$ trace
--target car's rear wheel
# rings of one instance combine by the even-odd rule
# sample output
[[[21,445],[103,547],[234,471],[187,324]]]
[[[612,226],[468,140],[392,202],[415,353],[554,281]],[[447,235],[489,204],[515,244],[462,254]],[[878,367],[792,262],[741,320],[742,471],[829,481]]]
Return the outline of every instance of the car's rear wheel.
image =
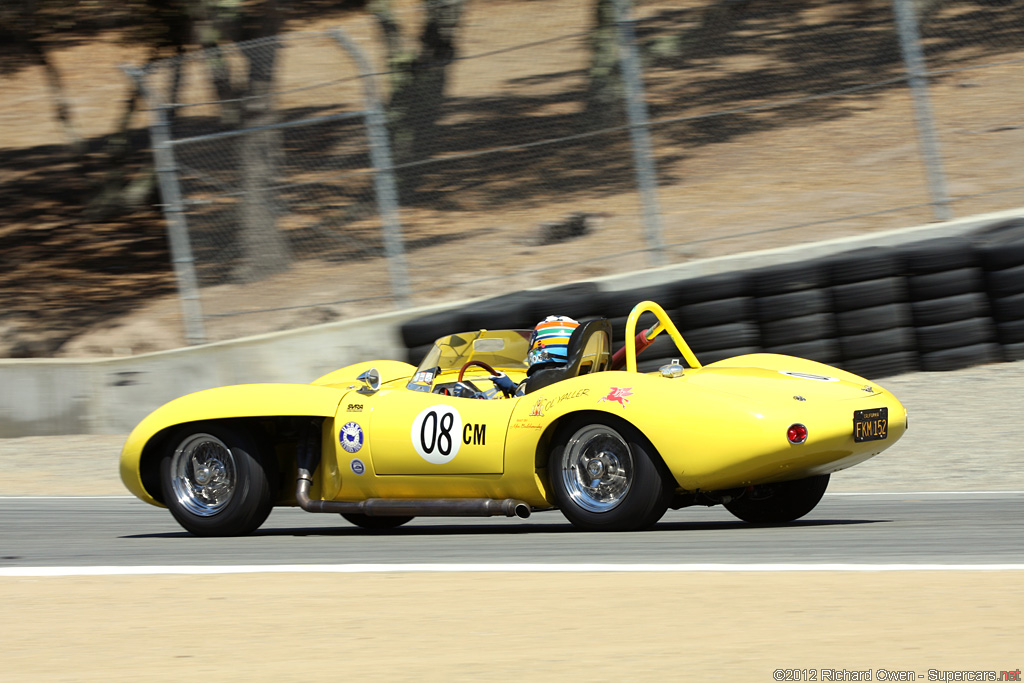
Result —
[[[830,475],[826,474],[803,479],[755,486],[742,496],[724,504],[725,508],[735,516],[742,520],[753,523],[782,523],[795,520],[809,513],[820,501],[827,487]]]
[[[222,425],[210,423],[193,425],[180,430],[171,441],[173,448],[161,462],[162,488],[165,503],[174,517],[184,529],[198,536],[231,536],[248,534],[258,528],[269,515],[273,505],[273,484],[276,479],[276,468],[271,457],[263,453],[255,439],[247,432]]]
[[[561,430],[549,458],[548,471],[553,497],[565,517],[575,526],[586,530],[603,531],[626,531],[646,528],[657,522],[666,512],[671,491],[666,485],[653,448],[639,432],[625,423],[598,418],[574,422]]]
[[[341,516],[347,521],[354,525],[371,530],[386,530],[396,528],[407,523],[413,519],[413,516],[371,516],[359,513],[343,513]]]

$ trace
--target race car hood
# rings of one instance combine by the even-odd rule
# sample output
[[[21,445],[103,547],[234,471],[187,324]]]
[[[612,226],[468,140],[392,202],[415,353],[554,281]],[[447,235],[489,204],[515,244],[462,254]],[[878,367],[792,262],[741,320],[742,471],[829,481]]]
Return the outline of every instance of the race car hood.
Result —
[[[729,359],[687,372],[685,376],[690,384],[759,401],[788,399],[799,397],[806,399],[839,401],[860,399],[885,392],[878,385],[856,375],[812,361],[774,354],[752,354]]]

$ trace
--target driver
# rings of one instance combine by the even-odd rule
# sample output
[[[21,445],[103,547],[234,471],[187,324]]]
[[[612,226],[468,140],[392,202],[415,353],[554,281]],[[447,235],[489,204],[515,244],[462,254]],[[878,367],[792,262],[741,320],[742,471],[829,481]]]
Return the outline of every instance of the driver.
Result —
[[[501,372],[491,378],[495,385],[507,396],[523,396],[528,378],[537,370],[563,366],[568,363],[568,344],[573,331],[580,326],[579,322],[567,316],[550,315],[536,325],[531,335],[528,354],[526,359],[528,364],[527,379],[517,385],[505,373]]]

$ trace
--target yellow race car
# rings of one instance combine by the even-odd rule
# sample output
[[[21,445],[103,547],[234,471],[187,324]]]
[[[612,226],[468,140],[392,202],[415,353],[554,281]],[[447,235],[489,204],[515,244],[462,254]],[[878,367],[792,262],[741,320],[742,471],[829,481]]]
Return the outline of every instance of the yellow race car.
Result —
[[[184,529],[203,536],[248,534],[262,525],[274,506],[298,506],[310,512],[337,513],[358,526],[377,529],[395,528],[417,516],[528,516],[535,511],[557,509],[575,526],[589,530],[635,530],[652,526],[669,508],[721,504],[743,521],[785,523],[807,514],[821,500],[831,473],[864,461],[894,444],[907,429],[907,411],[893,395],[867,379],[817,362],[775,354],[748,354],[702,366],[662,307],[644,301],[633,309],[626,322],[627,344],[613,355],[610,323],[602,318],[579,325],[567,342],[567,363],[527,374],[531,330],[482,330],[439,338],[418,368],[399,361],[362,362],[330,373],[309,384],[255,384],[223,387],[187,395],[158,408],[134,429],[123,448],[119,467],[124,484],[139,499],[168,509]],[[651,373],[637,372],[637,355],[661,333],[671,336],[680,358]],[[638,318],[651,313],[657,322],[637,333]]]

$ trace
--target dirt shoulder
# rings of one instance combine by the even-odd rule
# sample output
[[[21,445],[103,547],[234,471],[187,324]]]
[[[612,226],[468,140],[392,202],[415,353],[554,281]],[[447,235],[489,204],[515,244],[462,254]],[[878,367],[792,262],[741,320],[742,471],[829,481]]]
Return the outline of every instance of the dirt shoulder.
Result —
[[[284,681],[326,676],[328,680],[418,681],[493,680],[570,681],[773,681],[776,669],[805,669],[828,681],[821,670],[870,671],[873,677],[835,680],[885,680],[879,671],[914,671],[925,681],[929,670],[1013,670],[1022,666],[1017,625],[1024,598],[1024,572],[778,573],[701,573],[651,574],[433,574],[92,577],[1,580],[0,597],[6,613],[0,668],[14,680],[54,681],[167,680],[213,676],[222,681]]]

